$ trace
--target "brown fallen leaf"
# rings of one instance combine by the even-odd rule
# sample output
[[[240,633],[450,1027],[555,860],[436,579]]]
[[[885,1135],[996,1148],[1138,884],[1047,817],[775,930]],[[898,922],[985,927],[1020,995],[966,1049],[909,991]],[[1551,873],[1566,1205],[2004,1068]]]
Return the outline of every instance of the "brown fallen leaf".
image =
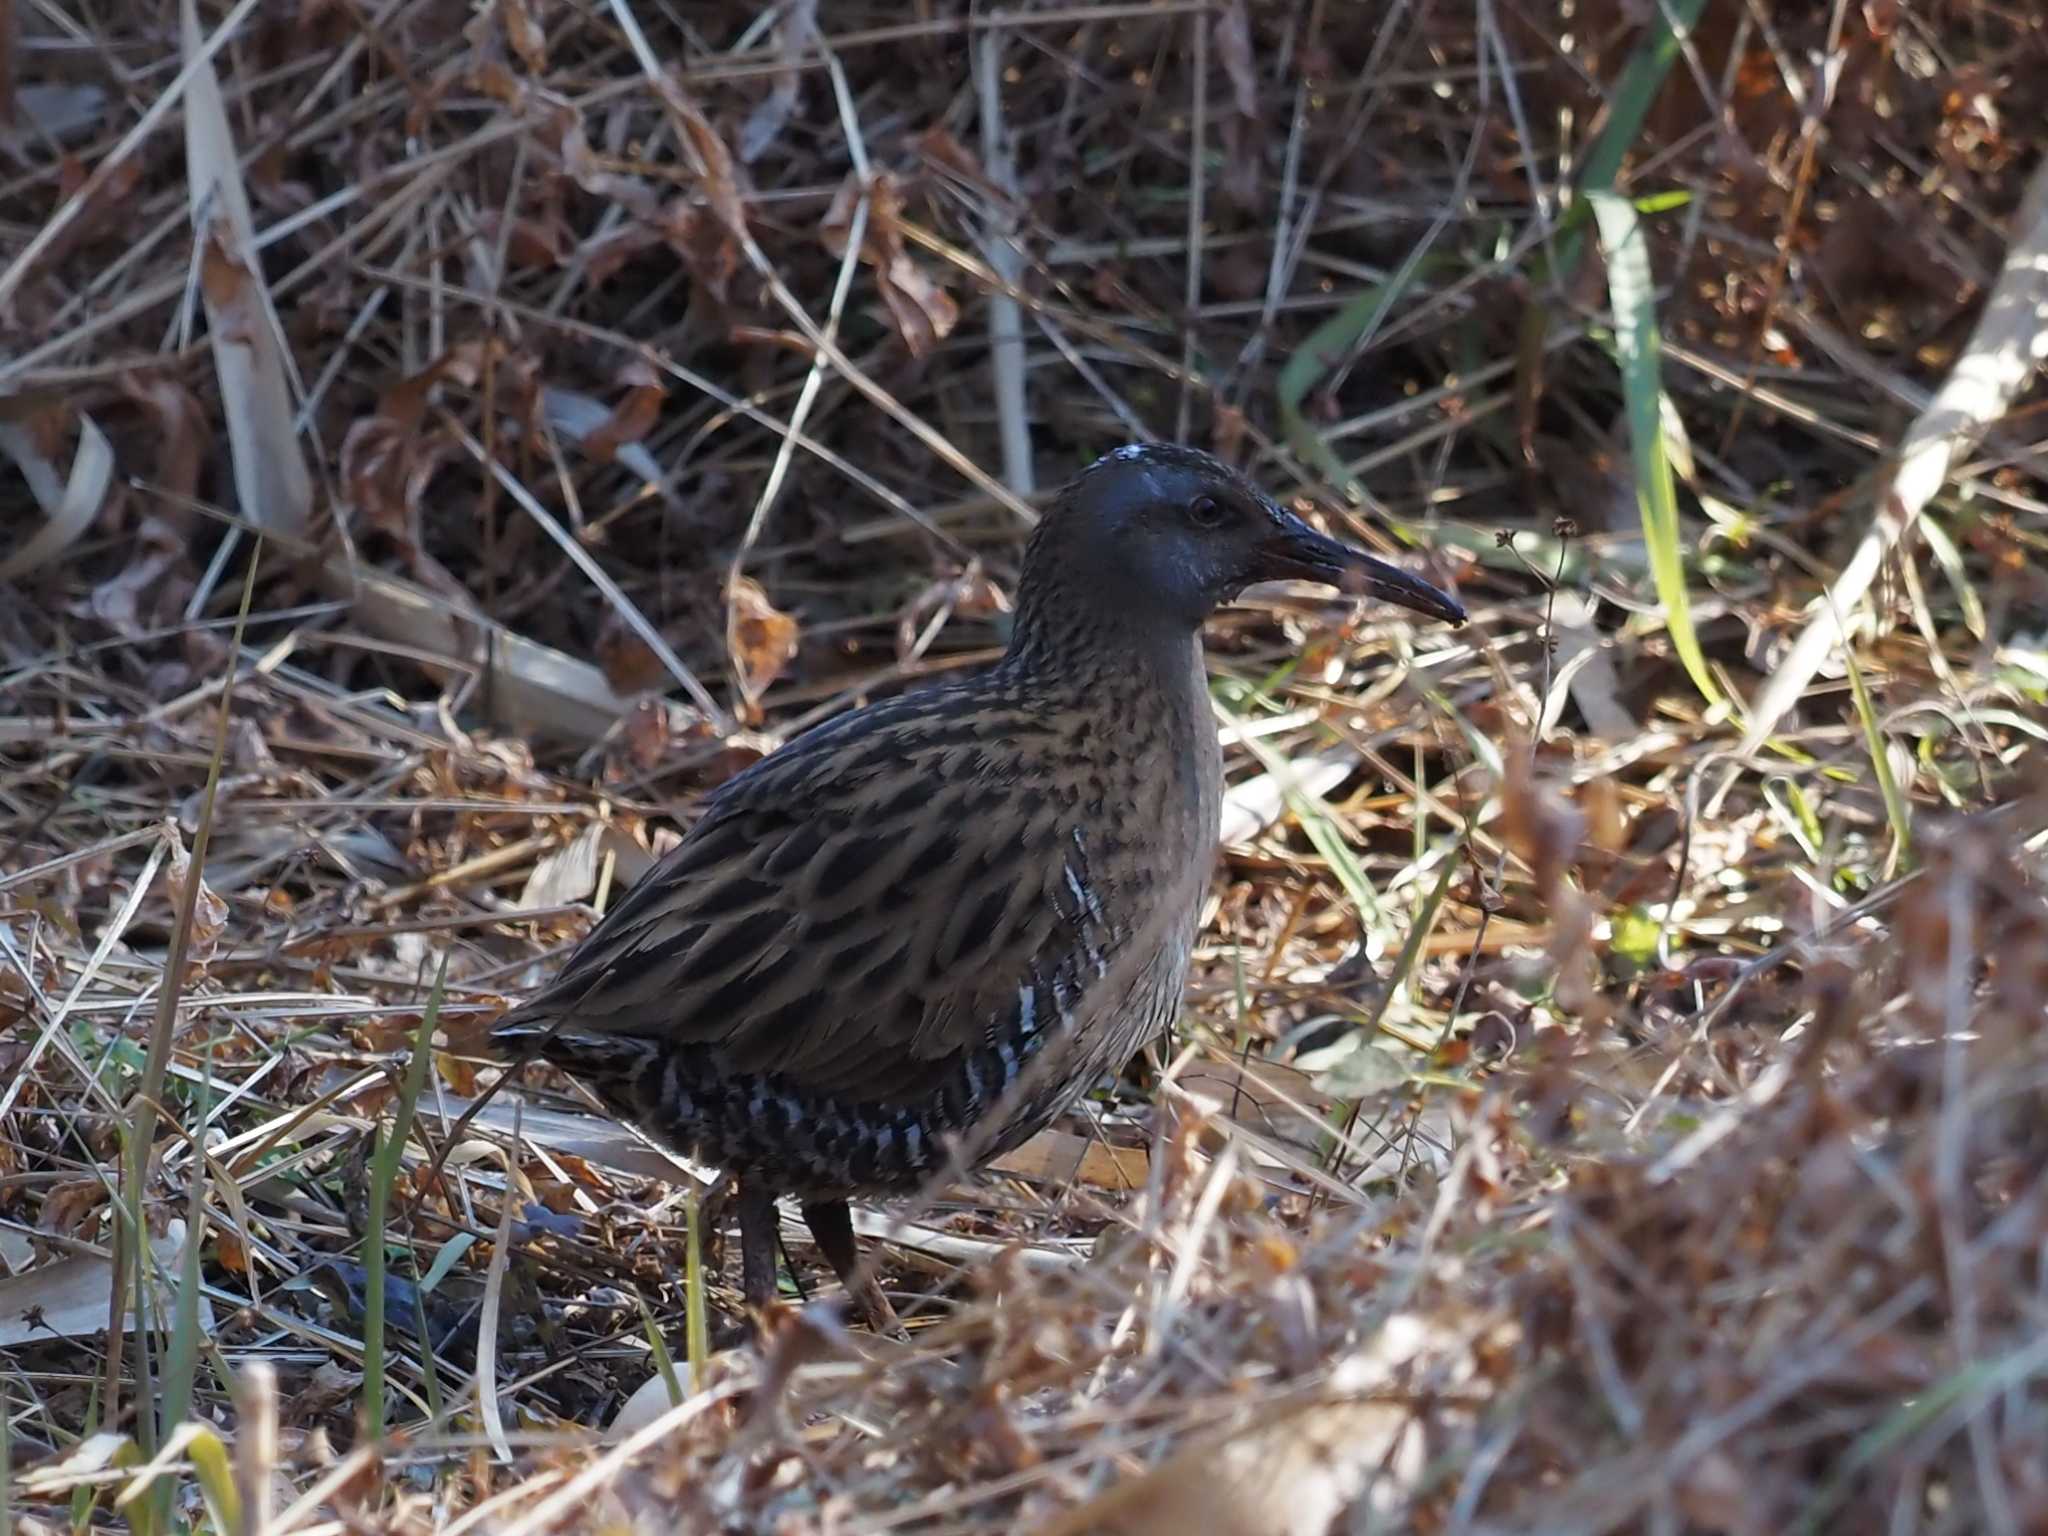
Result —
[[[949,617],[984,617],[1010,611],[1010,598],[989,578],[978,557],[970,560],[965,568],[931,582],[898,618],[896,641],[898,660],[907,660],[919,654],[934,638],[937,630]]]
[[[1094,1138],[1050,1128],[1035,1135],[1019,1147],[999,1157],[990,1165],[995,1171],[1063,1186],[1077,1183],[1110,1190],[1132,1190],[1144,1188],[1151,1163],[1146,1147],[1114,1147]]]
[[[740,249],[729,227],[713,213],[694,205],[688,198],[677,198],[661,210],[656,222],[664,240],[684,264],[698,284],[721,303],[727,299],[732,279],[739,269]]]
[[[761,586],[749,577],[736,576],[729,585],[727,639],[738,683],[749,711],[754,711],[762,694],[782,673],[798,651],[801,630],[795,619],[774,607]]]
[[[1507,769],[1502,786],[1502,839],[1530,868],[1551,920],[1549,958],[1557,976],[1555,994],[1560,1008],[1593,1022],[1604,1016],[1605,1009],[1598,991],[1592,948],[1594,911],[1592,904],[1569,877],[1586,832],[1586,820],[1555,788],[1540,779],[1533,753],[1524,745],[1504,754]]]
[[[192,920],[187,942],[186,963],[195,969],[203,968],[212,957],[227,923],[228,909],[227,902],[209,888],[202,873],[195,875],[190,855],[174,821],[165,820],[164,834],[169,846],[169,858],[163,877],[167,896],[175,913],[182,909],[188,882],[196,878],[198,883],[193,896]]]
[[[973,190],[976,196],[1007,212],[1016,212],[1015,198],[989,176],[978,157],[941,124],[914,136],[911,147],[927,164],[949,175]]]
[[[1041,1536],[1325,1536],[1354,1504],[1372,1511],[1375,1530],[1398,1517],[1423,1480],[1429,1450],[1419,1403],[1426,1394],[1468,1380],[1474,1369],[1470,1345],[1438,1320],[1400,1313],[1386,1319],[1368,1346],[1334,1365],[1321,1392],[1199,1437],[1160,1464],[1124,1480],[1034,1532]]]
[[[663,74],[654,82],[669,111],[673,115],[695,157],[700,178],[700,188],[716,217],[736,238],[746,231],[744,199],[733,157],[720,136],[673,75]]]
[[[130,369],[118,374],[115,382],[124,395],[143,406],[163,439],[153,462],[152,481],[172,498],[190,499],[196,496],[202,463],[210,439],[203,407],[191,390],[166,373]],[[167,502],[163,512],[174,515],[174,508]]]
[[[58,469],[56,441],[68,435],[70,409],[60,406],[53,410],[33,412],[21,420],[0,419],[0,455],[13,461],[29,485],[31,496],[40,506],[47,520],[0,556],[0,581],[16,580],[57,561],[85,533],[110,500],[115,458],[109,441],[89,414],[77,413],[78,441],[65,472]]]
[[[670,681],[666,665],[645,640],[612,609],[607,608],[595,643],[596,657],[608,683],[618,695],[629,696],[664,687]]]
[[[902,195],[897,180],[886,171],[872,173],[864,187],[856,173],[842,183],[820,226],[821,241],[835,255],[845,255],[855,211],[864,190],[868,198],[868,213],[860,251],[861,258],[876,270],[877,287],[911,356],[922,359],[953,330],[960,316],[955,302],[907,252],[901,226]]]
[[[599,462],[611,462],[622,445],[636,443],[650,432],[658,420],[666,389],[652,367],[643,360],[633,358],[619,371],[618,379],[627,391],[602,424],[583,436],[581,446],[586,453]]]
[[[172,576],[184,555],[184,540],[160,518],[152,516],[143,518],[134,535],[135,556],[121,572],[97,584],[84,605],[89,614],[122,635],[133,639],[145,629],[141,602],[146,594],[153,599],[151,609],[168,612],[179,604],[182,594],[171,589],[190,585]]]
[[[530,0],[499,0],[498,12],[506,37],[513,49],[534,75],[539,76],[546,72],[547,62],[546,35],[536,16]]]

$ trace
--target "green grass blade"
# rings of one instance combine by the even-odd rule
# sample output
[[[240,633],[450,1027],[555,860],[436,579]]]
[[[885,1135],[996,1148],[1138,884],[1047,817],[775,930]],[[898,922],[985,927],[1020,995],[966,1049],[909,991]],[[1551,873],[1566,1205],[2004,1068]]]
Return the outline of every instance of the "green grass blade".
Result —
[[[199,1311],[201,1276],[200,1255],[205,1228],[209,1166],[196,1138],[191,1147],[191,1180],[186,1223],[186,1238],[180,1258],[172,1334],[164,1369],[162,1422],[165,1436],[189,1417],[201,1346]],[[209,1048],[205,1057],[207,1068],[193,1124],[200,1128],[206,1124],[212,1100],[212,1052]]]
[[[219,1536],[238,1536],[242,1525],[241,1502],[227,1449],[216,1431],[208,1427],[196,1427],[185,1452],[193,1466],[211,1522]]]
[[[1634,462],[1637,496],[1653,580],[1675,648],[1692,682],[1711,706],[1724,701],[1708,670],[1691,618],[1672,469],[1665,448],[1660,344],[1647,243],[1636,211],[1626,199],[1603,191],[1591,198],[1607,263],[1615,320],[1615,335]]]
[[[1398,295],[1390,284],[1379,284],[1363,289],[1305,338],[1279,373],[1275,392],[1285,437],[1298,458],[1353,501],[1363,501],[1363,492],[1332,448],[1301,409],[1310,389],[1341,362],[1355,342],[1377,326]]]
[[[693,1392],[702,1392],[706,1387],[705,1372],[709,1356],[707,1295],[702,1257],[703,1251],[700,1210],[702,1201],[700,1191],[692,1187],[686,1201],[686,1340]],[[672,1396],[676,1390],[670,1365]]]
[[[150,1352],[151,1252],[143,1215],[147,1172],[162,1104],[184,980],[231,723],[238,657],[250,614],[261,551],[260,541],[251,551],[221,690],[213,744],[191,848],[187,877],[179,894],[143,1067],[124,1128],[122,1212],[133,1265],[137,1394],[136,1433],[145,1459],[153,1455],[189,1405],[196,1362],[197,1313],[183,1339],[188,1348],[178,1355],[178,1329],[172,1329],[174,1359],[163,1382],[153,1386]],[[190,1282],[179,1298],[180,1316],[189,1296],[196,1305],[197,1281],[196,1254],[203,1228],[187,1229]],[[171,1493],[167,1486],[156,1493],[147,1517],[161,1524],[169,1519]],[[117,1263],[111,1326],[118,1328],[122,1309],[120,1290],[130,1282]],[[202,1198],[205,1176],[203,1162],[195,1152],[195,1175]],[[110,1360],[120,1346],[110,1332],[107,1348]]]
[[[444,1400],[439,1381],[436,1359],[435,1337],[426,1307],[427,1295],[420,1285],[416,1251],[407,1245],[413,1277],[411,1297],[415,1320],[416,1336],[420,1342],[420,1357],[430,1419],[440,1422],[444,1413]]]
[[[1427,255],[1395,279],[1365,287],[1308,335],[1283,366],[1276,382],[1276,399],[1285,437],[1298,458],[1356,504],[1365,501],[1365,492],[1302,409],[1309,392],[1343,362],[1361,339],[1375,333],[1386,315],[1421,273],[1456,266],[1451,257]]]
[[[657,1372],[663,1380],[671,1407],[678,1406],[685,1400],[685,1394],[672,1357],[653,1314],[641,1292],[636,1287],[632,1293],[641,1318],[644,1335],[654,1356]],[[697,1386],[702,1367],[700,1360],[692,1359],[692,1388]]]
[[[1883,877],[1889,880],[1911,855],[1910,809],[1896,777],[1893,773],[1874,705],[1847,629],[1841,625],[1838,613],[1837,623],[1855,708],[1879,787],[1893,839],[1892,853],[1886,864]]]
[[[1613,189],[1627,155],[1635,146],[1651,106],[1680,53],[1680,36],[1669,23],[1674,19],[1689,33],[1705,7],[1705,0],[1666,0],[1665,4],[1652,6],[1646,29],[1612,90],[1604,125],[1583,158],[1576,184],[1581,197],[1568,211],[1557,243],[1558,279],[1567,281],[1579,265],[1588,196]]]
[[[456,1234],[441,1246],[424,1277],[417,1281],[421,1296],[429,1296],[475,1243],[476,1239],[473,1233],[464,1232]]]
[[[1311,842],[1367,922],[1376,929],[1381,923],[1381,909],[1375,890],[1326,804],[1298,779],[1290,762],[1249,732],[1241,732],[1239,740],[1277,780],[1288,808],[1293,812]]]
[[[364,1323],[364,1374],[361,1405],[362,1432],[369,1441],[381,1440],[386,1426],[385,1313],[386,1298],[384,1228],[393,1189],[425,1076],[445,984],[448,954],[444,951],[416,1039],[394,1115],[390,1135],[374,1143],[367,1230],[364,1243],[365,1294]],[[422,1348],[430,1348],[430,1341],[422,1338]]]

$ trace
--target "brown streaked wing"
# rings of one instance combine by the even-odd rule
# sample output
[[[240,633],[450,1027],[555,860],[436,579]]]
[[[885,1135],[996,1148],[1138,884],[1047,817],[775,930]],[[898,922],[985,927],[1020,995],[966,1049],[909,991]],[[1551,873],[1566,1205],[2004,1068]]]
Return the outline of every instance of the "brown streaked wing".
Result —
[[[911,1091],[960,1050],[981,1047],[1017,1017],[1021,994],[1078,954],[1087,976],[1100,976],[1128,936],[1111,918],[1113,892],[1097,884],[1074,836],[1080,795],[1063,791],[1059,744],[1046,724],[1029,711],[947,710],[948,698],[926,696],[917,710],[884,707],[802,737],[718,790],[687,839],[638,882],[544,991],[500,1024],[564,1021],[581,1033],[606,1032],[716,1048],[729,1070],[778,1072],[815,1091],[882,1099]],[[990,777],[990,732],[1004,733],[1006,781]]]

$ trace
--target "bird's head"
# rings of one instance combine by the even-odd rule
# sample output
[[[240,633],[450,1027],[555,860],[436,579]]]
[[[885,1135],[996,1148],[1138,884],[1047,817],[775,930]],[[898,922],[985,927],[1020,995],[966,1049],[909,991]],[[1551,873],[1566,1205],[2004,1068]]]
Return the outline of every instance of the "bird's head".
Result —
[[[1258,582],[1298,579],[1328,584],[1348,594],[1375,597],[1458,625],[1466,618],[1461,604],[1437,587],[1317,531],[1222,462],[1200,451],[1163,443],[1122,447],[1101,458],[1065,488],[1035,534],[1026,558],[1022,599],[1027,600],[1035,583],[1049,582],[1131,616],[1194,631],[1212,611]]]

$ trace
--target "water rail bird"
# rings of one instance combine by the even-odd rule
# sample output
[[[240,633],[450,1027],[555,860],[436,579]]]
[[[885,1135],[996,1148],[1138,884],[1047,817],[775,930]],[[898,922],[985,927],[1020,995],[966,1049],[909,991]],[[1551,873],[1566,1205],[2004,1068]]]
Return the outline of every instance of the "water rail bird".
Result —
[[[547,986],[491,1029],[498,1052],[546,1058],[585,1083],[611,1110],[682,1153],[737,1175],[744,1296],[758,1308],[775,1288],[776,1199],[794,1195],[820,1248],[871,1325],[894,1326],[888,1302],[859,1264],[847,1197],[914,1190],[949,1164],[976,1167],[1023,1143],[1170,1021],[1179,1008],[1218,835],[1223,768],[1199,635],[1206,616],[1255,582],[1307,579],[1460,624],[1461,604],[1426,581],[1323,535],[1214,457],[1185,447],[1145,443],[1112,451],[1061,490],[1028,542],[1006,654],[985,673],[872,703],[805,732],[710,793],[690,833],[606,913]]]

